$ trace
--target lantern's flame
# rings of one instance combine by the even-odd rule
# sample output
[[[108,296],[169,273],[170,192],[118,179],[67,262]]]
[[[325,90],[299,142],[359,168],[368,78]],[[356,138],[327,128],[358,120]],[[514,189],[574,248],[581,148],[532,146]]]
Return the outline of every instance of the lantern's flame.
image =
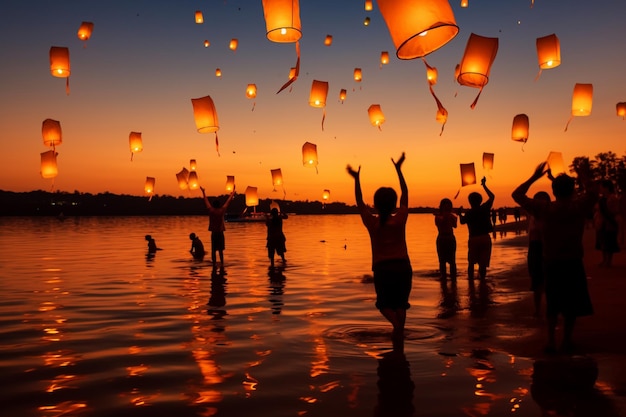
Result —
[[[550,67],[553,65],[553,61],[551,60],[546,62],[547,66],[551,66]]]
[[[424,31],[420,33],[419,32],[418,36],[423,37],[427,35],[428,33],[428,31]]]
[[[287,33],[287,29],[285,28],[281,28],[280,31],[281,35],[285,35]]]

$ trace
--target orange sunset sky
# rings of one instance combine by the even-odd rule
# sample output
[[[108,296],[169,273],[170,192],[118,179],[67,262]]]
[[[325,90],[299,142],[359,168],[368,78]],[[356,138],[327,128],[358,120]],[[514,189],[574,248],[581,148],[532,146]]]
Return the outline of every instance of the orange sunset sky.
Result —
[[[411,206],[436,206],[442,197],[454,197],[461,185],[459,163],[475,162],[477,176],[485,175],[496,196],[495,206],[513,205],[510,194],[552,150],[561,152],[567,165],[576,156],[592,156],[605,151],[626,154],[626,122],[616,115],[615,105],[626,100],[626,24],[626,3],[622,0],[536,0],[531,8],[531,0],[469,0],[469,8],[460,8],[460,0],[450,1],[460,31],[452,41],[426,57],[428,64],[438,69],[439,79],[433,89],[449,113],[443,134],[435,117],[437,106],[428,89],[423,60],[400,60],[375,0],[373,11],[364,11],[364,0],[299,0],[302,25],[300,76],[291,88],[276,94],[296,62],[296,44],[277,44],[266,39],[262,0],[63,2],[8,0],[0,5],[2,53],[0,108],[0,189],[11,191],[52,190],[143,195],[146,176],[156,177],[155,194],[201,196],[200,191],[179,190],[175,174],[196,158],[199,179],[209,195],[223,194],[227,174],[235,176],[238,192],[255,185],[261,199],[321,200],[323,189],[330,189],[332,201],[354,202],[352,178],[345,171],[346,165],[361,166],[365,201],[371,203],[374,190],[383,184],[399,188],[391,160],[406,151],[404,170],[409,188]],[[471,33],[499,39],[499,48],[488,81],[474,109],[469,108],[479,89],[457,85],[453,75]],[[57,147],[59,175],[53,180],[40,177],[40,153],[48,150],[41,139],[41,122],[48,118],[61,121],[64,142]],[[219,157],[215,148],[215,135],[197,133],[190,99],[211,95],[219,116]],[[562,65],[538,74],[536,38],[554,33],[560,38]],[[592,115],[574,118],[564,132],[571,110],[572,94],[575,83],[594,84]],[[65,79],[52,77],[49,68],[49,47],[68,46],[71,60],[70,95],[65,94]],[[308,101],[312,80],[328,81],[329,90],[322,131],[323,110],[309,106]],[[530,134],[527,144],[511,141],[512,119],[522,112],[530,117]],[[319,163],[317,170],[303,166],[301,147],[306,141],[317,144]],[[379,103],[387,119],[380,130],[369,123],[367,108]],[[144,150],[131,160],[128,139],[130,131],[142,132]],[[92,38],[83,43],[76,33],[82,21],[94,22]],[[494,170],[486,173],[482,167],[482,152],[495,153]],[[270,169],[281,168],[285,187],[273,188]],[[467,206],[467,194],[480,186],[464,186],[454,204]],[[258,85],[257,99],[247,99],[244,91],[250,82]],[[390,64],[379,67],[380,51],[390,51]],[[363,81],[353,81],[353,69],[362,67]],[[194,23],[194,11],[203,11],[204,24]],[[228,46],[232,37],[240,44],[234,53]],[[548,188],[547,180],[542,180],[531,191]],[[339,90],[348,90],[344,104],[339,101]],[[323,45],[327,34],[334,36],[332,46]],[[222,77],[215,77],[215,68],[221,68]]]

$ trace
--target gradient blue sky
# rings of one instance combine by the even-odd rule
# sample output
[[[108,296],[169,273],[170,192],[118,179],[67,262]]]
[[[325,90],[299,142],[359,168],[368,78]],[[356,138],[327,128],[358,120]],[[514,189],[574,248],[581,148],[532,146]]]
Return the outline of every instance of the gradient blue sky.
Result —
[[[223,194],[226,175],[235,175],[238,191],[256,185],[260,198],[320,200],[324,189],[331,189],[331,201],[354,202],[352,180],[345,172],[346,164],[361,165],[366,203],[379,185],[398,186],[390,159],[406,151],[405,171],[410,190],[410,206],[436,206],[442,197],[453,197],[461,185],[459,163],[475,162],[478,175],[488,174],[488,184],[496,194],[496,206],[512,205],[511,192],[552,151],[561,151],[567,163],[574,157],[608,151],[626,154],[626,122],[616,116],[615,103],[626,100],[626,55],[624,51],[626,4],[623,0],[536,0],[532,9],[530,0],[471,0],[468,8],[460,8],[460,0],[451,2],[460,32],[452,41],[426,58],[440,73],[434,90],[450,114],[442,136],[435,118],[436,104],[429,92],[423,62],[398,60],[387,28],[378,9],[366,13],[363,0],[301,0],[301,74],[292,89],[276,94],[296,60],[295,45],[267,41],[261,0],[149,1],[106,2],[86,1],[7,1],[0,4],[2,55],[0,188],[13,191],[50,190],[120,193],[142,195],[145,176],[155,177],[157,194],[200,196],[199,191],[180,191],[174,174],[196,158],[199,178],[209,194]],[[487,84],[474,111],[469,107],[479,90],[454,83],[454,67],[461,59],[470,33],[499,38],[499,49]],[[62,122],[63,144],[57,147],[59,174],[54,183],[39,176],[39,154],[47,150],[41,140],[41,122],[48,117]],[[190,98],[212,96],[220,118],[220,155],[215,152],[214,135],[196,133]],[[544,71],[538,81],[535,39],[555,32],[561,41],[562,66]],[[575,83],[593,83],[594,102],[591,116],[575,118],[564,133],[570,114],[572,93]],[[48,52],[51,46],[69,46],[71,59],[70,96],[65,95],[65,80],[50,76]],[[314,79],[330,82],[325,123],[321,130],[322,110],[308,106],[309,87]],[[511,140],[511,122],[516,113],[527,113],[530,119],[530,138],[525,145]],[[302,165],[301,147],[306,140],[318,145],[318,172]],[[131,163],[127,137],[131,131],[142,131],[144,148]],[[381,131],[370,125],[366,108],[379,103],[387,119]],[[75,36],[82,20],[95,23],[92,38],[85,43]],[[481,167],[482,152],[495,153],[494,171],[486,174]],[[270,169],[282,168],[285,190],[272,187]],[[255,83],[259,89],[255,104],[244,96],[247,83]],[[467,194],[481,187],[465,186],[454,205],[467,205]],[[382,50],[390,51],[391,63],[379,69],[379,57]],[[357,84],[351,77],[356,66],[363,69],[363,81]],[[194,11],[203,11],[205,24],[194,24]],[[227,47],[231,37],[240,40],[236,53]],[[337,97],[341,88],[348,90],[348,98],[342,105]],[[333,36],[332,47],[322,43],[327,33]],[[364,17],[371,17],[370,26],[363,26]],[[221,79],[215,76],[216,67],[223,71]],[[205,38],[211,42],[209,49],[202,46]]]

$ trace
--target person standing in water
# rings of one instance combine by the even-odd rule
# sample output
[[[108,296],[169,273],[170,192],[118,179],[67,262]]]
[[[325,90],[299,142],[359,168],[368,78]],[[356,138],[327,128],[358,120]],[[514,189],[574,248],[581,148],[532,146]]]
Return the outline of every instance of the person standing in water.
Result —
[[[445,198],[440,201],[439,211],[435,215],[435,224],[438,230],[438,234],[436,240],[436,246],[439,263],[440,276],[441,280],[445,282],[447,278],[447,265],[450,264],[450,277],[452,282],[456,281],[457,272],[456,265],[456,239],[454,234],[454,230],[457,226],[457,217],[452,211],[453,205],[451,199]]]
[[[406,241],[406,225],[408,217],[408,188],[401,167],[405,159],[404,151],[398,161],[391,160],[397,172],[401,190],[400,203],[398,209],[396,206],[398,198],[395,189],[388,187],[381,187],[374,193],[374,208],[378,211],[378,215],[372,214],[369,207],[364,203],[361,187],[360,176],[360,165],[357,171],[348,164],[347,171],[354,178],[356,202],[363,223],[368,231],[370,238],[372,258],[372,266],[376,296],[376,306],[384,317],[392,324],[394,345],[403,341],[407,309],[410,307],[409,298],[412,286],[412,269],[408,253]]]
[[[224,204],[220,203],[219,199],[215,198],[210,203],[205,193],[205,189],[200,186],[205,204],[209,212],[209,225],[208,230],[211,231],[211,254],[213,266],[216,267],[217,256],[218,252],[221,266],[223,269],[224,263],[224,257],[223,252],[225,249],[225,240],[224,231],[226,230],[224,218],[226,211],[233,198],[235,191],[234,187]]]
[[[270,260],[270,266],[274,268],[274,255],[277,254],[281,257],[283,263],[285,263],[286,242],[286,238],[283,231],[283,220],[288,217],[285,213],[279,212],[277,208],[272,208],[269,215],[267,215],[266,223],[267,229],[267,242],[268,256]]]

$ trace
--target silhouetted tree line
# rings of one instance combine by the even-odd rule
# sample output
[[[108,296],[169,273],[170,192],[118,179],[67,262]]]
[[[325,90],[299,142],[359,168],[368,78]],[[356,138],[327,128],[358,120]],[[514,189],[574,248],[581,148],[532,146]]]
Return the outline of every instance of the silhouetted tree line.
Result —
[[[583,184],[579,182],[585,179],[596,180],[610,179],[613,182],[616,192],[623,194],[626,190],[626,155],[619,157],[613,152],[610,151],[597,154],[592,160],[587,156],[579,156],[574,158],[571,165],[569,166],[570,172],[576,175],[577,179],[577,184],[580,188]]]

